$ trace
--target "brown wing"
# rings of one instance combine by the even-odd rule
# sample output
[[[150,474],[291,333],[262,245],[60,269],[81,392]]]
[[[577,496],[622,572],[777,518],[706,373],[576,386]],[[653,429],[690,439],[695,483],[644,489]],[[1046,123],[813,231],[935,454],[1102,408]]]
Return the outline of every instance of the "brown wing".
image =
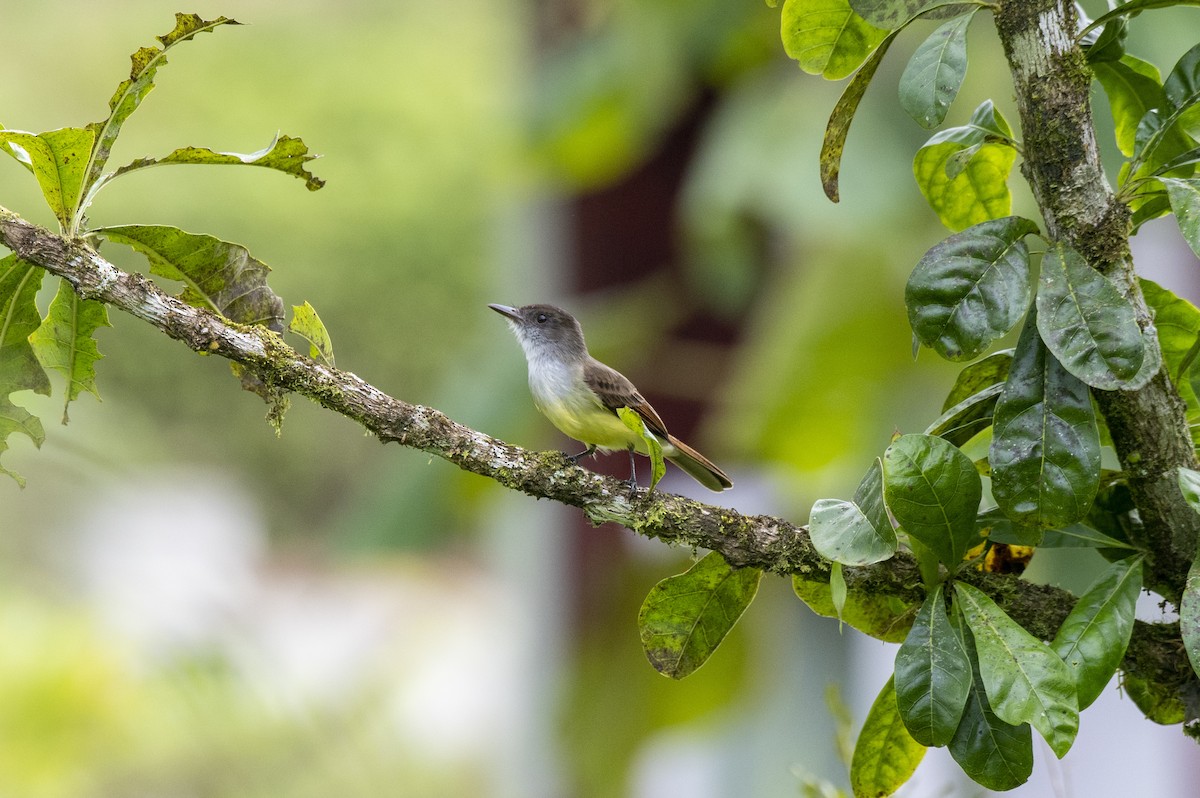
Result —
[[[663,438],[667,437],[668,433],[664,423],[657,413],[627,378],[615,370],[596,360],[589,357],[584,367],[584,381],[605,406],[615,414],[619,407],[629,407],[639,414],[650,431]]]

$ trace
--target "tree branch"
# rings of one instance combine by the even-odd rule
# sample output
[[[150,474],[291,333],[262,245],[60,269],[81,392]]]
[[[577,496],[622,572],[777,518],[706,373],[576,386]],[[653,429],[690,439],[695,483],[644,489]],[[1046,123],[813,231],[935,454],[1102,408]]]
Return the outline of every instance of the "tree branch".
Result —
[[[248,368],[273,389],[300,394],[358,422],[384,442],[395,442],[441,457],[459,467],[530,495],[579,507],[593,523],[613,522],[669,544],[719,551],[731,565],[827,581],[830,565],[813,548],[806,528],[772,516],[751,516],[660,491],[629,496],[627,483],[577,467],[560,452],[531,452],[456,423],[438,410],[397,400],[351,373],[328,367],[295,352],[276,334],[263,327],[238,324],[168,295],[143,276],[123,272],[82,242],[67,239],[34,225],[0,206],[0,242],[23,259],[67,280],[81,296],[102,301],[150,324],[196,351],[221,356]],[[966,570],[958,577],[989,593],[1019,623],[1043,640],[1052,637],[1076,600],[1068,591],[1007,576]],[[915,559],[903,552],[887,562],[844,570],[851,596],[894,597],[915,608],[925,597]],[[1161,685],[1163,674],[1170,674],[1179,685],[1196,681],[1182,648],[1148,644],[1164,636],[1164,626],[1139,622],[1123,668]],[[1178,640],[1178,626],[1165,635]]]
[[[997,29],[1011,68],[1022,127],[1024,160],[1022,168],[1041,210],[1049,236],[1078,250],[1094,268],[1107,275],[1130,298],[1150,345],[1158,346],[1154,323],[1137,282],[1129,246],[1130,215],[1128,207],[1114,198],[1100,162],[1089,99],[1092,76],[1083,52],[1074,42],[1079,20],[1072,0],[1007,0],[996,11]],[[1093,391],[1112,437],[1143,526],[1141,543],[1147,550],[1146,586],[1178,606],[1200,533],[1200,516],[1187,505],[1177,484],[1178,467],[1197,468],[1197,461],[1187,424],[1184,405],[1163,366],[1146,387],[1135,391]]]

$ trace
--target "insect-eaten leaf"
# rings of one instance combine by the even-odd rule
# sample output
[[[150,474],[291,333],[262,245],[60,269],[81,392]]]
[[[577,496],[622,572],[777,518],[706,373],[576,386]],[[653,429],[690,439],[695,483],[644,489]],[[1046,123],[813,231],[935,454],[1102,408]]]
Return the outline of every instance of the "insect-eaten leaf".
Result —
[[[293,313],[292,319],[288,326],[289,332],[297,335],[309,343],[309,357],[330,367],[335,365],[332,342],[324,325],[315,310],[309,302],[305,301],[303,305],[292,307]]]
[[[50,382],[28,339],[41,323],[41,317],[35,302],[45,271],[13,254],[0,259],[0,316],[5,322],[0,328],[0,454],[8,449],[7,438],[17,431],[27,436],[39,447],[46,437],[40,420],[10,400],[10,393],[26,390],[45,395],[50,394]],[[0,465],[0,472],[7,474],[23,486],[25,480],[18,474]]]
[[[278,134],[268,146],[258,151],[248,154],[220,152],[200,147],[186,147],[177,149],[161,159],[142,158],[118,169],[113,173],[113,177],[142,169],[166,164],[233,165],[254,166],[276,170],[303,180],[308,190],[314,191],[323,187],[325,182],[311,173],[304,165],[320,156],[311,154],[302,139]]]
[[[284,310],[282,301],[265,283],[270,269],[240,245],[223,241],[207,235],[190,233],[166,225],[128,225],[98,228],[94,232],[114,242],[124,244],[143,254],[150,263],[151,273],[186,284],[179,298],[194,306],[208,309],[236,322],[261,325],[277,332],[284,330]]]
[[[960,361],[975,358],[994,341],[1012,330],[1028,307],[1031,291],[1029,253],[1023,237],[1038,231],[1035,223],[1017,215],[979,223],[953,235],[931,248],[916,265],[906,285],[905,300],[910,324],[919,341],[946,359]]]
[[[854,796],[890,796],[908,781],[925,755],[926,747],[913,739],[900,717],[893,677],[889,679],[872,704],[856,742],[850,765],[850,780]]]
[[[1044,345],[1038,331],[1036,309],[1031,309],[1020,337],[1005,387],[997,403],[993,418],[993,436],[989,456],[992,472],[992,492],[997,502],[1011,520],[1027,526],[1061,528],[1085,517],[1098,491],[1100,474],[1100,445],[1098,424],[1087,385],[1062,367]]]
[[[622,407],[617,410],[618,415],[625,426],[642,437],[647,444],[648,454],[652,464],[652,477],[649,489],[652,492],[665,473],[665,464],[661,444],[658,438],[648,430],[641,416],[634,409],[627,407]]]
[[[902,74],[899,84],[899,95],[901,106],[923,128],[932,129],[942,123],[965,77],[967,69],[967,30],[978,8],[974,7],[969,11],[942,24],[917,48]]]
[[[94,143],[94,133],[89,129],[65,128],[38,134],[21,131],[0,130],[0,143],[21,161],[29,165],[42,191],[43,196],[64,232],[73,231],[76,214],[81,204],[88,157]]]
[[[1017,157],[1012,142],[1012,131],[1006,121],[988,99],[976,109],[967,125],[943,130],[933,136],[918,150],[913,163],[914,177],[923,195],[946,227],[953,231],[959,231],[977,223],[1006,216],[1011,212],[1011,194],[1006,182]]]
[[[980,476],[969,458],[959,449],[940,437],[908,433],[894,440],[883,456],[884,495],[886,503],[902,529],[934,553],[951,570],[957,567],[964,555],[977,541],[976,517],[982,493]]]
[[[734,569],[718,552],[710,552],[684,573],[661,581],[650,591],[639,612],[638,623],[643,648],[652,666],[662,674],[674,679],[681,679],[691,674],[705,663],[739,619],[755,597],[762,573],[754,568]]]
[[[68,424],[68,407],[84,390],[99,398],[96,382],[95,362],[101,358],[94,336],[97,328],[110,326],[106,305],[98,301],[81,298],[65,279],[60,281],[58,290],[41,325],[30,335],[29,340],[39,361],[45,369],[58,371],[66,378],[62,423]]]

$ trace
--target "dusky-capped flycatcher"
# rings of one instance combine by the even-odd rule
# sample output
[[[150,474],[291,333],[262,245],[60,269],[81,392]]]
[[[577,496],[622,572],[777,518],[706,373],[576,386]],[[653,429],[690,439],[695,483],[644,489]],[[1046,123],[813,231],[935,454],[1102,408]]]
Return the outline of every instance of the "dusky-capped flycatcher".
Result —
[[[625,376],[590,356],[578,321],[567,312],[551,305],[535,304],[518,307],[490,304],[490,308],[506,317],[527,358],[529,386],[536,406],[560,431],[586,445],[586,450],[570,458],[574,461],[599,449],[606,452],[629,450],[631,467],[630,486],[636,487],[634,452],[649,456],[649,446],[643,437],[625,425],[616,412],[620,407],[628,407],[640,415],[645,427],[660,443],[664,457],[709,489],[721,491],[732,487],[732,482],[724,472],[701,454],[670,434],[659,415]]]

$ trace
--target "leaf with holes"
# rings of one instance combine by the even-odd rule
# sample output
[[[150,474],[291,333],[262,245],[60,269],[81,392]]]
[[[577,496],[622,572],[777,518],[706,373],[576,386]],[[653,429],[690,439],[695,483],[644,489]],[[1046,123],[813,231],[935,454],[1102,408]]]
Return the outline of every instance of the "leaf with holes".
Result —
[[[67,380],[63,410],[63,424],[68,422],[68,407],[84,390],[99,398],[94,364],[101,357],[93,336],[98,328],[110,326],[106,306],[99,301],[82,299],[65,279],[60,281],[58,291],[45,318],[29,339],[38,359],[45,368],[60,372]]]
[[[0,145],[9,145],[5,148],[21,161],[29,165],[42,190],[43,196],[64,231],[70,231],[82,197],[88,154],[92,147],[94,135],[89,129],[65,128],[34,135],[21,131],[0,130]],[[14,147],[20,148],[21,153],[15,152]]]

